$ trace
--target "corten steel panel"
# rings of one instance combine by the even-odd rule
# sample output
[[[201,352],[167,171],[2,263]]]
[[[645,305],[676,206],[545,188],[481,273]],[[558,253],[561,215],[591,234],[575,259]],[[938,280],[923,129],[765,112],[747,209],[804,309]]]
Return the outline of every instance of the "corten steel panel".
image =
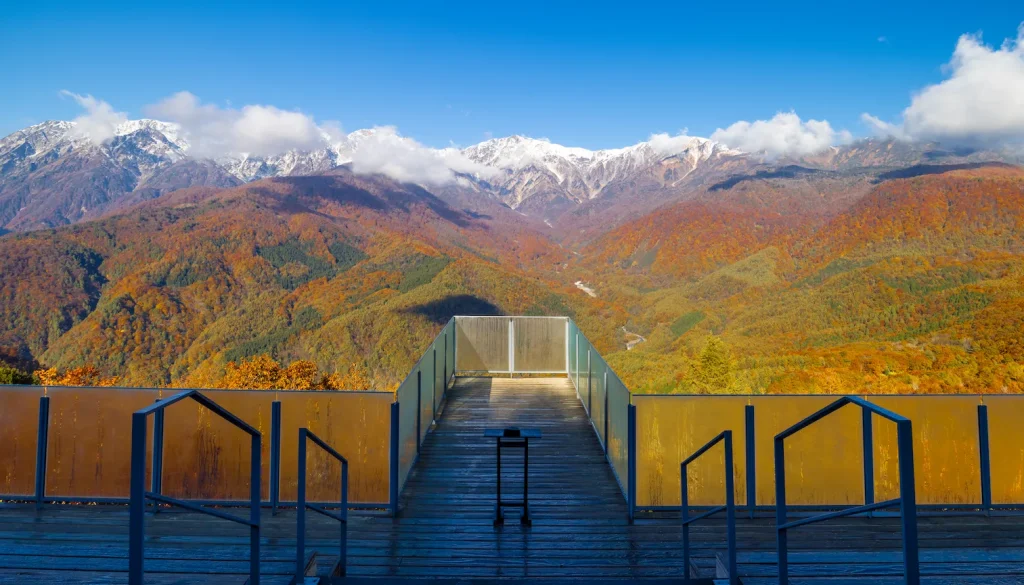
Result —
[[[42,387],[7,386],[0,388],[0,495],[31,495],[34,491],[39,399],[43,394]]]
[[[417,454],[417,435],[416,431],[417,405],[417,397],[418,393],[416,378],[417,365],[399,387],[396,393],[396,399],[399,404],[399,490],[400,492],[415,462]]]
[[[512,317],[514,332],[514,369],[518,372],[566,372],[565,358],[566,354],[566,317]]]
[[[458,317],[456,321],[456,371],[461,372],[509,372],[509,317]]]
[[[297,498],[297,477],[298,429],[305,426],[345,457],[349,463],[349,499],[355,503],[383,503],[389,500],[389,479],[390,406],[395,397],[390,393],[344,392],[281,392],[277,395],[282,404],[281,464],[281,500],[294,502]],[[307,498],[311,501],[334,502],[340,499],[340,464],[311,443],[307,447]]]
[[[861,424],[861,410],[854,406],[847,406],[785,440],[786,454],[787,505],[854,505],[863,503],[863,456]],[[755,410],[756,487],[756,504],[761,505],[775,505],[774,461],[774,436],[835,401],[837,396],[761,396],[749,398]]]
[[[432,420],[433,406],[433,381],[435,376],[432,346],[427,348],[427,350],[420,363],[421,371],[420,425],[420,432],[419,441],[421,445],[429,430],[430,424]]]
[[[247,500],[249,496],[251,445],[250,435],[194,401],[187,399],[165,408],[164,454],[162,490],[165,495],[185,499],[220,500]],[[261,498],[269,501],[270,434],[271,406],[275,395],[273,391],[221,390],[201,390],[203,394],[257,430],[261,433]],[[176,390],[165,390],[163,397],[173,396]]]
[[[746,495],[745,466],[745,397],[711,396],[633,396],[633,403],[636,407],[638,455],[637,468],[637,506],[678,506],[680,502],[680,462],[724,430],[732,430],[734,437],[734,481],[736,502],[745,502]],[[689,496],[691,505],[704,506],[724,504],[724,447],[719,445],[688,466]],[[610,406],[613,422],[618,408]],[[625,421],[621,433],[625,437]]]
[[[984,401],[988,408],[992,503],[997,504],[1017,504],[1024,503],[1024,396],[985,396]]]
[[[979,504],[981,500],[977,421],[977,406],[980,402],[978,396],[893,396],[889,397],[869,397],[871,402],[911,419],[913,428],[916,490],[918,504]],[[876,500],[898,498],[899,484],[895,424],[875,416],[873,426],[876,449],[874,456]]]
[[[619,379],[610,371],[608,381],[608,440],[607,445],[609,458],[620,484],[628,490],[627,480],[628,468],[628,409],[630,398],[629,392]]]
[[[602,442],[606,441],[604,428],[605,422],[605,401],[604,375],[608,368],[606,363],[601,357],[595,357],[594,362],[592,384],[590,392],[591,414],[591,420]],[[582,399],[587,400],[585,396]]]
[[[132,412],[152,404],[159,394],[159,390],[149,389],[97,388],[89,387],[49,388],[47,393],[50,397],[50,424],[48,442],[46,492],[47,497],[125,497],[129,496]],[[152,415],[149,419],[147,438],[147,469],[146,486],[150,485],[149,475],[152,447]]]

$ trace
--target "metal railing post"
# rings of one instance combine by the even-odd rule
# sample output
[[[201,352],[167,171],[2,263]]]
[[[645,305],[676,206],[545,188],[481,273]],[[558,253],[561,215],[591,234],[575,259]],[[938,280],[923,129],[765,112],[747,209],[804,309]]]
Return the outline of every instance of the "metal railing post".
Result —
[[[736,526],[734,473],[732,431],[725,431],[725,479],[726,501],[727,541],[727,550],[729,577],[729,584],[734,585],[738,583],[738,574],[736,552]]]
[[[347,531],[348,509],[348,485],[349,471],[347,459],[342,462],[341,478],[342,482],[341,493],[341,498],[342,506],[340,513],[344,520],[341,524],[339,559],[339,576],[346,576],[347,572]]]
[[[143,585],[144,565],[144,535],[146,444],[146,432],[147,422],[145,413],[133,413],[132,421],[130,482],[129,535],[129,552],[128,577],[129,585]]]
[[[50,398],[44,395],[40,397],[38,412],[37,441],[35,479],[35,501],[37,511],[42,509],[45,497],[48,439],[49,406]]]
[[[980,404],[977,408],[979,443],[980,473],[982,508],[987,512],[991,512],[992,506],[991,473],[989,429],[987,405]]]
[[[457,359],[458,355],[457,330],[457,321],[456,317],[452,317],[452,362],[453,366],[452,371],[452,375],[455,376],[458,370]]]
[[[256,434],[251,436],[251,457],[250,490],[250,571],[249,585],[260,585],[260,517],[261,491],[261,435]]]
[[[684,583],[689,583],[691,575],[690,564],[689,511],[687,466],[684,461],[680,466],[681,500],[682,543]]]
[[[872,412],[868,409],[862,407],[862,431],[864,499],[866,504],[870,504],[874,503],[874,466],[873,457],[874,453],[873,436],[873,427]]]
[[[756,456],[755,433],[755,411],[753,405],[749,404],[745,406],[745,443],[746,489],[746,504],[749,512],[749,516],[752,520],[755,514],[756,502]]]
[[[787,529],[782,526],[787,523],[786,500],[785,453],[783,440],[779,438],[774,438],[775,472],[776,512],[778,564],[778,585],[788,585],[788,540]]]
[[[432,348],[433,354],[433,364],[431,385],[432,389],[431,401],[432,411],[432,421],[436,419],[436,406],[437,402],[436,398],[437,390],[437,385],[436,383],[437,379],[436,375],[437,365],[437,359],[436,342]]]
[[[904,581],[906,585],[920,585],[920,579],[916,494],[912,425],[910,420],[897,421],[897,442],[900,485],[900,499],[905,577]]]
[[[164,446],[164,432],[165,412],[161,409],[154,414],[153,435],[153,450],[151,484],[151,491],[156,494],[162,494],[162,477]],[[155,503],[153,509],[154,514],[158,513],[159,509],[159,504]],[[154,402],[160,402],[159,398]]]
[[[628,518],[630,523],[633,523],[635,516],[636,494],[636,464],[637,446],[636,409],[635,405],[628,404],[628,470],[627,476],[628,492]]]
[[[270,468],[270,487],[269,485],[272,515],[276,515],[277,509],[279,504],[280,490],[281,436],[281,402],[275,399],[271,406],[271,419]]]
[[[295,584],[303,583],[305,575],[305,565],[306,497],[307,428],[300,428],[298,438],[297,475],[298,479],[296,519],[297,524],[296,531],[296,553]]]
[[[391,407],[391,420],[390,443],[389,473],[390,505],[392,518],[396,516],[398,512],[399,480],[399,415],[400,405],[396,400]]]

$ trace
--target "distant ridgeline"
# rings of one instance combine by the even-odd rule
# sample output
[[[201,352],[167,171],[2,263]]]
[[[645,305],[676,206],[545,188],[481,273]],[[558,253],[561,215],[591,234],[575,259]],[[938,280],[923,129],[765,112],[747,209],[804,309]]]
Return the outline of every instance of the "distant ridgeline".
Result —
[[[891,146],[859,160],[770,164],[743,159],[742,168],[717,168],[716,180],[673,189],[652,180],[614,188],[578,203],[548,227],[542,219],[455,184],[433,190],[338,168],[322,175],[269,179],[228,188],[193,188],[170,192],[125,208],[119,214],[52,229],[0,235],[0,323],[0,383],[43,383],[41,370],[70,384],[214,388],[395,389],[431,337],[454,315],[570,315],[582,326],[629,387],[640,392],[720,394],[802,394],[1015,393],[1024,391],[1024,173],[1017,167],[956,160],[947,165],[914,166],[923,158]]]

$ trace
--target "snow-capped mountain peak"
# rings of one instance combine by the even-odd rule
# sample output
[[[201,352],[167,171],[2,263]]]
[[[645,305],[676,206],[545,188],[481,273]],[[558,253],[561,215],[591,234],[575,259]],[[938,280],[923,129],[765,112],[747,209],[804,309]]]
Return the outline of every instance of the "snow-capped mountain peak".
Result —
[[[728,149],[708,139],[694,137],[658,135],[647,141],[621,148],[597,150],[564,146],[542,139],[536,139],[517,135],[504,138],[492,139],[464,149],[463,154],[475,162],[505,171],[503,175],[491,181],[503,189],[502,198],[511,206],[518,207],[542,190],[577,203],[597,197],[611,182],[647,172],[653,172],[659,165],[668,164],[686,167],[682,176],[686,176],[704,162],[718,156],[733,156],[742,154]]]
[[[43,169],[59,174],[92,165],[102,165],[109,188],[92,184],[88,187],[96,192],[89,204],[70,206],[51,219],[56,224],[79,220],[86,214],[80,209],[99,210],[106,204],[113,205],[119,196],[144,187],[156,192],[190,185],[191,169],[173,173],[177,181],[167,182],[165,170],[179,164],[199,165],[217,172],[204,174],[206,184],[225,184],[235,181],[247,182],[275,176],[318,174],[352,161],[356,152],[375,138],[386,138],[373,148],[383,153],[398,135],[390,128],[361,129],[344,135],[322,131],[322,147],[307,151],[292,151],[273,156],[233,155],[211,160],[192,160],[188,133],[176,124],[150,119],[120,122],[110,139],[98,145],[76,130],[76,122],[48,121],[20,130],[0,140],[0,204],[6,191],[17,194],[18,204],[5,207],[16,214],[36,197],[29,185],[43,184],[33,178]],[[410,152],[425,149],[437,156],[414,155],[421,161],[437,160],[451,165],[460,185],[495,198],[518,210],[545,209],[553,204],[562,210],[598,197],[612,184],[634,185],[638,181],[666,182],[661,177],[671,176],[677,182],[714,157],[740,155],[704,138],[653,136],[650,140],[622,148],[595,150],[560,145],[549,140],[516,135],[488,140],[465,148],[430,149],[408,141]],[[0,217],[0,226],[12,224],[13,217]],[[103,189],[119,191],[103,195]],[[161,186],[152,188],[151,178]]]

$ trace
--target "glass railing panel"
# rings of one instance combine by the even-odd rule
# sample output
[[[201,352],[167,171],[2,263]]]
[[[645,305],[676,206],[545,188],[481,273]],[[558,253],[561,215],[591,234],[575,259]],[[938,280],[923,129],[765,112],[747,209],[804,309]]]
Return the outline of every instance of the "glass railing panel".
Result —
[[[569,364],[568,376],[575,386],[578,368],[578,330],[575,324],[570,321],[569,328],[568,348]]]
[[[512,317],[514,366],[515,372],[530,373],[564,373],[566,369],[566,330],[567,319],[559,317]]]
[[[589,400],[591,404],[591,419],[597,432],[602,444],[606,442],[605,431],[605,417],[606,413],[605,396],[605,374],[608,368],[604,360],[598,356],[593,356],[594,360],[591,375],[591,391]]]
[[[508,317],[457,317],[456,322],[456,372],[509,372],[509,328],[510,322]]]
[[[432,344],[421,359],[420,364],[420,393],[420,429],[419,440],[421,444],[427,435],[433,418],[434,391],[435,371],[435,360]]]
[[[417,402],[418,392],[416,374],[418,365],[400,385],[396,393],[396,399],[399,404],[399,490],[404,485],[407,477],[415,462],[417,454],[417,441],[416,422],[418,414]]]
[[[435,369],[433,383],[434,408],[435,412],[439,406],[445,391],[444,383],[445,383],[446,362],[445,349],[445,341],[447,333],[447,327],[441,333],[438,339],[434,342],[433,346],[436,352],[434,357],[435,363]]]
[[[454,318],[448,323],[448,341],[447,345],[448,349],[447,357],[448,361],[448,368],[449,376],[453,375],[456,369],[455,367],[456,361],[456,324]]]
[[[613,372],[609,372],[607,392],[608,398],[608,407],[606,415],[608,419],[608,435],[606,439],[607,454],[620,485],[625,495],[628,491],[627,487],[628,467],[628,412],[630,401],[630,394],[624,385]]]

